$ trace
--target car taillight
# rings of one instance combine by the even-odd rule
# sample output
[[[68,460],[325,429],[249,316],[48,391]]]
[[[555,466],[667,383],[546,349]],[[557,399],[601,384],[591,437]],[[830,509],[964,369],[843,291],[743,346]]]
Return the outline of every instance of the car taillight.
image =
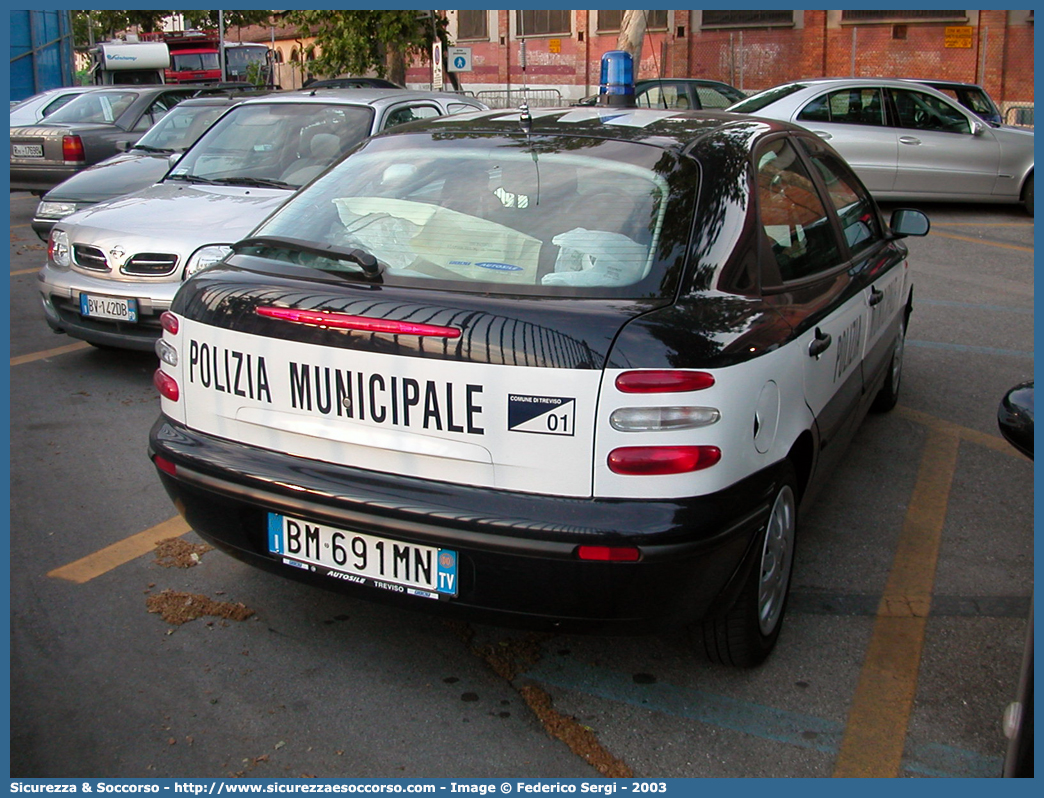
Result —
[[[622,432],[671,431],[697,428],[714,424],[720,419],[720,412],[717,408],[684,406],[678,407],[657,407],[629,407],[615,409],[610,416],[610,425],[615,429]]]
[[[63,160],[68,161],[85,161],[85,153],[82,139],[77,135],[65,135],[62,140]]]
[[[169,311],[164,311],[160,316],[160,320],[162,328],[173,335],[177,334],[179,330],[179,322],[177,316]]]
[[[155,386],[163,397],[173,402],[177,402],[180,396],[179,387],[175,380],[160,369],[154,371],[153,380]]]
[[[715,385],[714,375],[706,372],[673,370],[644,370],[624,372],[617,376],[615,383],[617,389],[625,393],[668,393],[693,391],[705,389]]]
[[[159,456],[154,456],[153,461],[158,469],[172,476],[176,476],[176,466],[171,462]]]
[[[629,546],[597,546],[583,545],[576,548],[576,555],[580,560],[611,562],[634,562],[640,559],[640,551],[637,547]]]
[[[715,446],[698,445],[696,446],[646,446],[617,448],[610,453],[607,460],[608,466],[612,472],[622,475],[666,475],[686,473],[711,467],[721,460],[721,450]]]

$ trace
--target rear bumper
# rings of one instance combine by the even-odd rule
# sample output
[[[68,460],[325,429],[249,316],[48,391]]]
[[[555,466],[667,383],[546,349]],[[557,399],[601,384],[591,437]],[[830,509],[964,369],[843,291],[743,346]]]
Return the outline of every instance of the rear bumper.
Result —
[[[204,435],[161,416],[150,433],[150,453],[176,465],[175,475],[159,470],[160,480],[192,528],[216,547],[249,564],[292,578],[359,597],[476,621],[534,628],[628,634],[680,626],[727,607],[753,559],[754,543],[767,518],[776,469],[767,469],[716,495],[669,501],[574,499],[491,490],[378,473],[294,457]],[[266,550],[267,512],[276,512],[353,531],[458,551],[460,592],[455,598],[436,600],[402,595],[291,567]],[[577,559],[578,545],[638,546],[642,552],[639,562],[592,562]]]
[[[12,164],[10,168],[10,190],[27,190],[40,193],[50,190],[83,169],[87,168],[87,164],[79,164],[67,166],[59,165],[49,165],[31,166],[23,164]]]

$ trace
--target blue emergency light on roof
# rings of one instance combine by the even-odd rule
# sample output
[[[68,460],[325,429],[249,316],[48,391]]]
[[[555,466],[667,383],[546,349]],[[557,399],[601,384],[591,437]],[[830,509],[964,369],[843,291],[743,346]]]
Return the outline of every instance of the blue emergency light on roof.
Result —
[[[598,100],[599,104],[617,106],[635,106],[635,96],[634,65],[632,56],[625,51],[615,50],[603,53],[601,65],[599,95]]]

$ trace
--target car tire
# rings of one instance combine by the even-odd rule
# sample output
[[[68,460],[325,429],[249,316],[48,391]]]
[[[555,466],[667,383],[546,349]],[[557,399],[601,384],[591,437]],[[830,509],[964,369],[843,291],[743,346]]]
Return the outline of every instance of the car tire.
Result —
[[[702,624],[703,646],[708,659],[717,663],[747,668],[757,666],[765,660],[776,644],[781,629],[788,596],[796,541],[797,507],[796,473],[790,461],[783,461],[768,519],[758,539],[758,554],[732,607],[722,615],[705,620]]]
[[[871,404],[871,410],[875,412],[887,412],[893,409],[897,404],[901,382],[905,345],[906,318],[904,312],[900,320],[900,325],[889,364],[886,378],[884,383]]]
[[[1023,192],[1023,200],[1024,206],[1028,214],[1032,217],[1034,216],[1034,175],[1030,174],[1025,185]]]

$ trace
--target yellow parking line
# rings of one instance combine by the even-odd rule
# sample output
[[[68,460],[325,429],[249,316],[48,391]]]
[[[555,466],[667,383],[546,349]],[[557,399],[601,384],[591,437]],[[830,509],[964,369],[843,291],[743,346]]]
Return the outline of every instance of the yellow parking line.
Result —
[[[18,270],[10,272],[11,276],[16,276],[36,273],[39,271],[39,267],[34,268]]]
[[[74,562],[50,571],[47,576],[82,584],[151,551],[159,541],[183,535],[191,530],[181,516],[176,516],[145,531],[127,538]]]
[[[88,343],[82,341],[53,349],[10,358],[10,366],[12,367],[49,358],[84,349],[90,346]]]
[[[835,777],[895,777],[899,775],[909,720],[914,700],[943,527],[961,438],[933,425],[929,427],[917,479],[900,535],[892,567],[879,607],[871,638],[853,699],[834,772]]]
[[[932,230],[931,235],[939,236],[962,241],[1003,248],[1031,253],[1035,252],[1033,248],[1019,245],[988,241],[976,238],[950,233],[941,232],[937,230]]]
[[[936,430],[946,435],[957,436],[964,440],[1019,458],[1026,458],[1002,437],[985,433],[956,424],[904,406],[897,406],[895,412],[899,415],[925,427]]]

